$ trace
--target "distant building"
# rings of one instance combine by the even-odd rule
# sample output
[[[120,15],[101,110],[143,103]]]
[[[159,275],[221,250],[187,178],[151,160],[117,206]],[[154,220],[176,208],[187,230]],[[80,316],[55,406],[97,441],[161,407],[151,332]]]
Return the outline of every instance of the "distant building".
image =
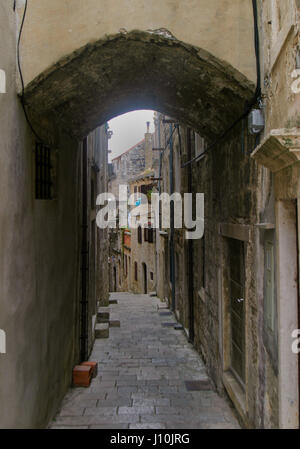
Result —
[[[137,293],[143,293],[155,290],[156,281],[154,233],[150,225],[144,229],[110,229],[110,283],[111,291],[133,291]],[[150,192],[156,185],[155,177],[157,177],[158,160],[157,156],[153,150],[153,134],[149,132],[149,127],[150,123],[147,123],[147,131],[144,139],[112,161],[111,176],[109,182],[109,190],[118,200],[119,185],[127,185],[128,195],[135,194],[138,206],[138,201],[142,193],[149,196]]]

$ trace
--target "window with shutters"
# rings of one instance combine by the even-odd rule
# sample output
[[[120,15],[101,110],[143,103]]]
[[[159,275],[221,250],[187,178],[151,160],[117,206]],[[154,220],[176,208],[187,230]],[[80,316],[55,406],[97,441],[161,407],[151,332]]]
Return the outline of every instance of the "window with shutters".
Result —
[[[136,261],[134,264],[134,275],[135,281],[138,281],[138,266]]]
[[[144,229],[144,241],[149,243],[153,243],[154,241],[154,231],[152,227],[151,228],[151,223],[146,227]]]
[[[154,229],[151,227],[149,227],[148,230],[148,241],[149,243],[153,243],[154,241]]]
[[[148,242],[148,234],[149,230],[148,227],[145,227],[144,230],[144,241],[147,242]]]
[[[137,231],[138,243],[141,244],[142,244],[142,227],[140,226],[139,225]]]

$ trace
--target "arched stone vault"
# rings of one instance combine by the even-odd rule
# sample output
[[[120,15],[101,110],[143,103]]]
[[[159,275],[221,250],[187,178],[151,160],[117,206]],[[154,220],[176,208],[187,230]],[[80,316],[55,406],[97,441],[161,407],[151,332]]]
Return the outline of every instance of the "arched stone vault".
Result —
[[[34,123],[42,122],[42,118],[50,119],[80,140],[97,126],[117,115],[136,109],[154,109],[171,116],[186,124],[191,126],[209,140],[219,135],[241,115],[253,97],[255,86],[242,74],[227,63],[214,57],[206,51],[184,43],[171,36],[141,31],[134,31],[106,37],[94,43],[89,44],[58,61],[56,64],[33,80],[25,89],[25,101],[28,113]]]

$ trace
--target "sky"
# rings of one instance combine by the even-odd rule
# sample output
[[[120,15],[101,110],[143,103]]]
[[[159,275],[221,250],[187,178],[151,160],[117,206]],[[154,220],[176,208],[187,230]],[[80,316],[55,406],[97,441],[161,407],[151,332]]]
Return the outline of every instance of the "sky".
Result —
[[[109,126],[113,133],[112,137],[108,142],[108,147],[111,152],[109,155],[109,162],[143,139],[147,128],[145,122],[150,121],[150,132],[154,132],[154,126],[153,121],[154,111],[144,110],[138,110],[121,115],[109,121]]]

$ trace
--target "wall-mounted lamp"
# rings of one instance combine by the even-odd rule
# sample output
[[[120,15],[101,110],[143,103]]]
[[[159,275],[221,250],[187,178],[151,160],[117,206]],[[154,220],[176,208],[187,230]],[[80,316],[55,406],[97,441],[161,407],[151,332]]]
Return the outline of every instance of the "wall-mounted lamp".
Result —
[[[260,133],[264,130],[265,125],[265,121],[263,111],[260,109],[253,109],[250,113],[248,119],[248,125],[250,134],[255,135],[259,134]]]

